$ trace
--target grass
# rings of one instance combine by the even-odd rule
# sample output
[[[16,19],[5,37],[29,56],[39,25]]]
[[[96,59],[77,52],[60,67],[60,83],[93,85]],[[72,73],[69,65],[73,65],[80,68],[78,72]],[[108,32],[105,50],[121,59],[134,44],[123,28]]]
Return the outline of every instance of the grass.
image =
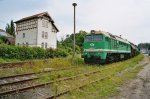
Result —
[[[2,63],[15,62],[20,62],[20,60],[14,59],[8,59],[0,58],[0,65]]]
[[[50,85],[50,87],[55,93],[56,94],[63,91],[74,88],[88,83],[89,85],[81,89],[74,90],[69,94],[65,95],[59,98],[66,99],[94,99],[105,98],[118,94],[118,90],[117,88],[123,84],[123,83],[129,79],[132,79],[136,77],[136,73],[141,69],[143,68],[139,66],[135,68],[136,64],[138,64],[139,61],[143,59],[144,56],[143,55],[139,55],[135,57],[134,58],[119,62],[110,64],[107,64],[103,66],[99,65],[90,65],[84,64],[83,59],[82,59],[78,57],[76,58],[72,61],[71,57],[65,58],[57,58],[46,60],[35,60],[32,65],[26,64],[21,68],[10,69],[0,70],[0,76],[5,76],[10,75],[27,73],[32,72],[36,72],[43,71],[43,69],[48,68],[56,69],[65,68],[74,67],[74,68],[66,70],[58,71],[53,72],[40,75],[37,75],[41,78],[37,81],[41,83],[47,82],[51,80],[54,80],[55,82],[54,84]],[[96,70],[100,70],[100,72],[89,76],[83,76],[76,78],[72,80],[57,82],[57,79],[65,77],[69,77],[84,73],[95,71]],[[89,84],[91,81],[94,81],[101,78],[112,75],[116,75],[129,68],[134,68],[136,69],[132,69],[126,72],[121,75],[117,76],[112,76],[108,79],[103,80],[93,84]]]
[[[86,73],[97,70],[97,68],[89,67],[86,68],[86,69],[82,66],[80,67],[76,67],[72,69],[73,68],[70,69],[58,71],[48,73],[41,75],[39,75],[40,79],[39,78],[40,82],[48,82],[48,81],[57,79],[65,77],[69,77],[81,74]]]
[[[6,76],[20,74],[35,72],[39,72],[44,70],[42,69],[49,68],[56,68],[54,69],[64,68],[71,67],[72,63],[68,61],[70,60],[67,58],[54,58],[56,59],[41,60],[33,60],[33,63],[31,64],[27,63],[22,66],[23,67],[10,68],[4,69],[6,70],[0,69],[0,74],[1,78],[2,76]],[[3,60],[3,63],[6,62],[4,59],[0,59],[1,63]]]
[[[84,76],[78,79],[79,78],[72,80],[74,81],[70,81],[56,82],[58,83],[54,85],[57,85],[57,92],[61,92],[66,90],[75,88],[75,87],[90,83],[90,82],[107,76],[115,74],[116,75],[121,72],[125,70],[130,67],[132,67],[136,69],[132,69],[127,72],[126,72],[120,76],[112,76],[108,79],[103,80],[93,84],[89,84],[89,85],[81,89],[79,89],[71,91],[72,92],[59,98],[62,99],[94,99],[107,98],[114,95],[118,94],[118,90],[119,91],[117,88],[123,84],[126,81],[130,79],[132,79],[136,77],[136,73],[141,69],[143,68],[141,67],[135,67],[138,62],[142,59],[144,58],[142,57],[144,56],[140,55],[136,57],[128,60],[116,63],[110,64],[102,68],[98,68],[102,71],[100,73],[91,75],[88,77],[84,77]],[[52,89],[55,90],[56,90],[56,86]]]

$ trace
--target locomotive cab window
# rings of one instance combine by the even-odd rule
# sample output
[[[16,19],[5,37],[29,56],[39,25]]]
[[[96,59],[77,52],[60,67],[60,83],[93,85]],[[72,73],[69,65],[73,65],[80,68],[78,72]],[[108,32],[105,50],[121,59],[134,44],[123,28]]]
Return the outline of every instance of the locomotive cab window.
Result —
[[[85,41],[92,41],[92,36],[91,35],[87,35],[85,38]]]
[[[96,41],[101,41],[102,39],[102,35],[94,35],[93,40]]]

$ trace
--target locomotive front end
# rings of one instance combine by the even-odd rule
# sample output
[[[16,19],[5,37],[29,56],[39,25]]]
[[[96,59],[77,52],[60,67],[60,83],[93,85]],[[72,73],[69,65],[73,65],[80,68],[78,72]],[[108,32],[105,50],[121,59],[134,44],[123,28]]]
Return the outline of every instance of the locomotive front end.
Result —
[[[105,53],[103,51],[104,47],[104,43],[103,38],[104,38],[102,34],[96,34],[95,31],[91,31],[91,33],[85,36],[84,45],[84,51],[82,55],[82,58],[84,58],[85,63],[102,63],[104,59]]]

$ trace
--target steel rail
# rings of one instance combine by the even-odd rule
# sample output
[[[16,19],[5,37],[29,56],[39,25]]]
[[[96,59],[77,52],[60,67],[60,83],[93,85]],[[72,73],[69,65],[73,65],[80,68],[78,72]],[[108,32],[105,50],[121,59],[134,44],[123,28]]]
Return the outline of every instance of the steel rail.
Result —
[[[34,88],[43,87],[43,86],[51,84],[55,82],[53,79],[52,81],[45,83],[41,84],[37,84],[35,85],[22,88],[12,90],[1,92],[0,91],[0,96],[9,94],[21,92],[27,90],[33,89]],[[88,73],[80,74],[76,76],[67,77],[58,79],[58,80],[55,81],[59,82],[61,81],[73,79],[81,76],[89,76],[90,74],[94,74],[102,71],[98,70],[96,71],[95,71]]]
[[[53,72],[54,71],[67,70],[72,68],[61,68],[63,69],[57,69],[49,71],[43,72],[45,71],[41,72],[35,73],[24,74],[11,76],[5,77],[0,78],[0,80],[10,78],[21,77],[28,76],[32,75],[31,76],[35,74],[44,73]],[[28,79],[16,81],[4,83],[0,84],[0,87],[3,86],[11,85],[19,83],[31,81],[39,79],[39,77],[33,77]],[[73,68],[75,67],[71,67]]]
[[[21,67],[25,64],[27,63],[31,64],[33,62],[29,61],[25,61],[27,62],[18,62],[6,63],[2,63],[0,64],[0,68],[4,69],[5,68],[10,68],[17,67]]]
[[[2,86],[11,85],[15,84],[20,83],[31,81],[39,79],[38,77],[34,77],[32,78],[27,79],[23,80],[22,80],[11,82],[0,84],[0,88]]]
[[[56,71],[65,70],[74,68],[76,67],[72,67],[70,68],[66,68],[56,69],[44,71],[37,72],[27,73],[14,75],[8,76],[0,77],[0,80],[8,78],[13,78],[17,77],[28,76],[36,74],[44,73]]]
[[[92,81],[89,83],[88,84],[84,84],[75,88],[68,90],[67,90],[56,95],[57,96],[53,95],[45,98],[46,99],[53,99],[59,97],[68,93],[74,90],[82,88],[90,84],[97,83],[95,82],[101,81],[105,79],[109,78],[115,74],[111,75],[110,75],[106,77],[93,81]]]

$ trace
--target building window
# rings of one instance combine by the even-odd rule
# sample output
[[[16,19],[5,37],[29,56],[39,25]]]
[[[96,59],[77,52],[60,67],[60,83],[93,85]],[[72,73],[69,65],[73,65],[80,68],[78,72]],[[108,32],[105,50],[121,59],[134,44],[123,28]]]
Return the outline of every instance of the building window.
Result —
[[[48,21],[45,22],[45,27],[48,28]]]
[[[55,30],[56,29],[52,28],[52,32],[55,32]]]
[[[46,32],[42,31],[42,38],[43,38],[47,39],[48,37],[48,32]]]
[[[44,43],[41,43],[41,47],[44,48]]]
[[[44,31],[42,31],[42,38],[44,38]]]
[[[19,42],[17,45],[19,46]]]
[[[48,28],[48,21],[42,20],[42,27],[44,27]]]
[[[29,45],[27,41],[26,44],[27,47]]]
[[[48,37],[48,33],[46,31],[45,33],[45,39],[49,38]]]
[[[23,38],[25,38],[25,33],[23,33]]]
[[[45,48],[47,48],[47,43],[45,43]]]

